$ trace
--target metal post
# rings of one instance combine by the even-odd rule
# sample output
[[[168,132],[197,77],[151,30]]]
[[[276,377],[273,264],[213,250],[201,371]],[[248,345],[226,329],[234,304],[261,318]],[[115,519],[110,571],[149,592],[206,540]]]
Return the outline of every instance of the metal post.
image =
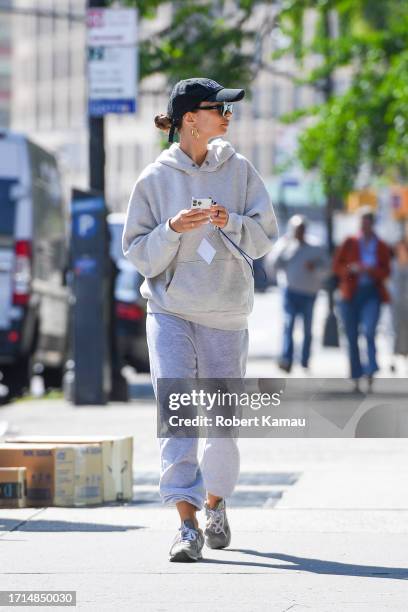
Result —
[[[89,174],[90,190],[97,191],[105,196],[105,158],[104,135],[104,116],[100,117],[89,117],[88,126],[89,124]],[[88,8],[102,8],[106,7],[106,0],[87,0]]]
[[[330,347],[339,347],[339,337],[337,319],[334,310],[334,284],[329,280],[327,289],[328,295],[328,301],[329,311],[325,323],[323,338],[323,346]],[[333,232],[333,214],[335,209],[336,197],[330,180],[325,194],[327,199],[326,206],[327,246],[330,257],[332,256],[334,251]],[[334,88],[333,83],[333,77],[331,71],[326,76],[323,89],[325,101],[329,101],[333,93]],[[331,37],[330,14],[328,8],[324,13],[324,27],[326,36],[329,41]],[[328,49],[326,57],[331,53]]]
[[[109,260],[109,250],[107,256],[108,261],[106,273],[108,281],[108,288],[106,298],[106,319],[108,344],[112,386],[111,385],[110,400],[117,401],[128,401],[128,388],[126,379],[122,375],[120,369],[120,364],[115,331],[115,313],[114,292],[116,273],[114,262]],[[105,166],[104,117],[93,117],[89,116],[89,177],[91,190],[99,192],[105,197]],[[108,6],[107,0],[88,0],[88,8],[103,8]]]

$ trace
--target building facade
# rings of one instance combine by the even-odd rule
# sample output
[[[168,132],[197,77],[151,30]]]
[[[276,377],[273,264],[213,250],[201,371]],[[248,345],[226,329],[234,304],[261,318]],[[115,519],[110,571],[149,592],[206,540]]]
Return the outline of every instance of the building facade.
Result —
[[[11,36],[13,49],[11,86],[12,96],[10,123],[12,128],[26,133],[41,145],[57,152],[68,187],[88,188],[88,146],[85,9],[85,0],[30,0],[30,5],[38,14],[15,14],[12,18]],[[316,101],[320,95],[309,87],[294,85],[292,80],[282,75],[296,71],[286,58],[273,65],[278,73],[262,69],[253,82],[250,95],[237,105],[228,135],[231,144],[251,161],[266,180],[271,179],[296,150],[297,127],[282,125],[279,119],[282,114]],[[164,135],[154,126],[154,115],[166,111],[168,96],[166,81],[162,75],[153,75],[139,84],[136,115],[109,115],[106,119],[105,135],[106,153],[106,194],[108,206],[115,211],[125,210],[132,186],[142,169],[157,157],[161,149]],[[141,38],[146,37],[165,26],[171,18],[171,3],[158,8],[155,20],[143,20],[140,30]],[[264,42],[261,52],[266,61],[272,52],[282,42],[272,33]],[[252,18],[255,23],[263,23],[270,15],[271,7],[261,4]],[[21,10],[28,6],[25,0],[14,0],[14,6]]]
[[[0,128],[8,128],[10,124],[11,94],[11,65],[12,61],[11,52],[11,16],[6,9],[11,8],[11,0],[3,1],[4,12],[0,12]]]

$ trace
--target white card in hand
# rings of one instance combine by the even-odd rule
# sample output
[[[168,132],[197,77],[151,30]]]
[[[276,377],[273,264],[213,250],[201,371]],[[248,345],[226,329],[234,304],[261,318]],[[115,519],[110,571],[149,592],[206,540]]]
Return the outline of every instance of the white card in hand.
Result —
[[[215,250],[212,245],[204,238],[201,242],[197,250],[197,253],[205,260],[207,264],[210,264],[212,261],[216,252],[216,248]]]

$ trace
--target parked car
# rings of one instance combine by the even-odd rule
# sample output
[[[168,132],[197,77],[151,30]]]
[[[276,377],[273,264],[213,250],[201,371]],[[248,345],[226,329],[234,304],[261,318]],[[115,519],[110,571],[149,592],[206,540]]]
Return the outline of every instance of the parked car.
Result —
[[[128,260],[124,257],[122,249],[122,237],[125,220],[125,213],[111,213],[106,217],[111,236],[110,249],[110,255],[117,268],[114,292],[116,337],[120,360],[125,365],[130,365],[140,372],[150,372],[148,349],[146,337],[146,300],[140,295],[140,287],[144,278]]]
[[[33,365],[39,363],[46,387],[61,385],[67,347],[68,297],[65,276],[67,257],[67,232],[59,174],[55,157],[20,134],[8,131],[0,131],[0,370],[2,374],[1,383],[8,387],[9,393],[7,399],[21,394],[29,385]]]

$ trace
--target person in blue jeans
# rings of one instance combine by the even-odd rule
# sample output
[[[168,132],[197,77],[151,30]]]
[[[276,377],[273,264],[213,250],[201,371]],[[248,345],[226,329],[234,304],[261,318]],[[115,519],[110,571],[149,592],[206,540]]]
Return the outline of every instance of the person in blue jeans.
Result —
[[[373,377],[378,368],[375,339],[382,303],[389,301],[389,295],[384,283],[390,273],[390,248],[374,233],[375,217],[371,208],[364,207],[360,211],[360,233],[356,236],[349,237],[342,243],[335,254],[333,268],[340,281],[341,298],[338,303],[344,326],[344,330],[347,338],[351,377],[354,382],[354,391],[360,391],[359,382],[362,376],[367,376],[369,391],[372,387]],[[366,363],[362,364],[359,345],[359,335],[361,330],[366,339],[367,354]]]
[[[280,368],[289,372],[292,366],[294,354],[294,344],[293,337],[295,322],[298,316],[302,319],[303,325],[303,341],[301,355],[301,364],[303,368],[308,368],[311,349],[312,337],[312,328],[313,314],[316,295],[310,295],[292,290],[286,287],[283,294],[284,326],[283,343],[282,354],[279,362]]]
[[[380,314],[381,304],[377,288],[371,283],[362,283],[351,300],[341,300],[339,304],[349,348],[349,354],[351,374],[351,378],[356,381],[355,388],[358,389],[358,381],[364,374],[367,378],[369,388],[371,388],[373,380],[373,375],[379,370],[376,355],[376,351],[375,336]],[[361,360],[358,339],[361,330],[366,340],[367,352],[367,361],[363,367]]]
[[[295,324],[299,316],[303,322],[303,342],[301,354],[301,366],[308,369],[311,350],[313,314],[316,296],[323,282],[329,271],[329,259],[323,248],[315,243],[310,239],[306,240],[305,236],[307,225],[306,218],[302,215],[295,215],[289,220],[288,231],[276,244],[272,251],[271,258],[272,264],[278,274],[278,281],[283,290],[283,302],[284,322],[282,350],[278,364],[281,369],[290,373],[294,359],[294,345],[293,336]]]

